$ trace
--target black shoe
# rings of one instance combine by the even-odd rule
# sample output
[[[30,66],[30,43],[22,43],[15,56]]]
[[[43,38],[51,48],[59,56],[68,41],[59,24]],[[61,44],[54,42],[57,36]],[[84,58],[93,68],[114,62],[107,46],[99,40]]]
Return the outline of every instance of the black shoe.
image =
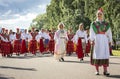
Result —
[[[20,56],[19,52],[18,54],[15,55]]]
[[[71,53],[69,53],[69,56],[71,56]]]
[[[24,54],[24,56],[27,56],[27,54]]]
[[[62,61],[64,61],[64,58],[61,58]]]
[[[83,62],[83,58],[79,60],[81,61],[79,62]]]
[[[61,62],[61,59],[59,59],[59,62]]]
[[[103,73],[105,76],[109,76],[111,74],[107,72],[103,72]]]

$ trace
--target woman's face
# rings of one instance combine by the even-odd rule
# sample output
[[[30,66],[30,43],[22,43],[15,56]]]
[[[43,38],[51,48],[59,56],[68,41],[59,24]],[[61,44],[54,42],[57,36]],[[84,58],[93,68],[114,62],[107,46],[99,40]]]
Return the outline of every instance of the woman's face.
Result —
[[[58,27],[61,29],[63,29],[63,25],[62,24]]]
[[[97,13],[97,18],[99,19],[103,19],[103,14],[100,12]]]
[[[81,30],[83,30],[83,25],[80,25],[79,28]]]

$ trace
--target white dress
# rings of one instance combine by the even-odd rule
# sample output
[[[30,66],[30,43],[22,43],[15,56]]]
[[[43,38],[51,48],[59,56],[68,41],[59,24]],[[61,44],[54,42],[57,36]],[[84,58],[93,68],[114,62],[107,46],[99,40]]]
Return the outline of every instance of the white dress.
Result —
[[[110,54],[109,47],[109,42],[113,43],[112,42],[112,37],[111,28],[108,29],[105,33],[106,34],[96,34],[91,26],[90,31],[90,40],[95,42],[95,44],[93,48],[94,48],[93,51],[93,59],[109,59]]]
[[[60,59],[60,58],[64,57],[64,56],[66,52],[66,43],[68,39],[67,35],[67,31],[66,33],[65,29],[63,34],[59,29],[58,32],[57,30],[54,37],[55,43],[55,52],[54,50],[55,54],[54,55],[56,59]]]

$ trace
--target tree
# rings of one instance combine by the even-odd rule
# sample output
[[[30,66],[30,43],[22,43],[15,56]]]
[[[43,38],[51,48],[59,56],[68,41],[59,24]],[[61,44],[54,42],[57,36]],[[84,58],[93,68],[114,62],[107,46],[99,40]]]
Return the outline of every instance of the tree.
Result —
[[[78,29],[78,25],[82,22],[84,23],[85,27],[85,29],[90,27],[87,26],[90,26],[91,21],[94,21],[96,18],[96,13],[99,8],[103,8],[105,20],[109,22],[112,29],[113,37],[114,39],[119,38],[120,38],[120,25],[119,27],[120,23],[120,0],[51,0],[51,1],[50,5],[47,6],[46,13],[42,15],[39,15],[34,19],[32,24],[34,25],[35,23],[35,26],[39,29],[43,27],[46,28],[57,28],[57,26],[59,22],[63,22],[65,25],[66,29],[69,29],[71,27],[73,28],[74,32]]]

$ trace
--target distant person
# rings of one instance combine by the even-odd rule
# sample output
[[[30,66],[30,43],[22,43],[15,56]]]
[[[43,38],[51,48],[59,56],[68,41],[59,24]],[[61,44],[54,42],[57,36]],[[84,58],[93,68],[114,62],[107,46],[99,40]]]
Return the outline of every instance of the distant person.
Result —
[[[72,29],[71,27],[68,31],[68,35],[67,33],[68,37],[68,40],[66,50],[67,50],[67,54],[70,56],[74,51],[74,45],[73,40],[74,34],[72,30]]]
[[[21,38],[22,40],[21,45],[21,54],[25,54],[26,57],[28,50],[28,36],[27,29],[25,29],[23,33],[22,31]]]
[[[90,41],[89,30],[88,28],[86,31],[87,37],[87,41],[85,53],[85,56],[89,56],[90,51],[91,47]]]
[[[29,42],[29,51],[35,56],[36,55],[37,47],[37,40],[35,39],[37,34],[36,35],[35,28],[33,26],[29,37],[30,41]]]
[[[107,68],[109,65],[109,58],[110,54],[109,47],[111,45],[112,41],[112,36],[111,29],[109,23],[104,20],[104,14],[102,9],[99,9],[96,14],[96,18],[97,17],[96,21],[92,22],[90,28],[90,37],[91,43],[93,48],[91,57],[91,64],[95,66],[96,70],[96,73],[94,74],[99,75],[99,67],[102,66],[103,66],[103,74],[107,76],[111,74],[109,74]]]
[[[17,53],[15,54],[19,56],[20,55],[21,43],[21,36],[20,29],[19,28],[15,29],[18,31],[15,33],[15,38],[14,36],[15,39],[14,40],[13,49],[14,53]]]
[[[49,34],[50,38],[49,45],[49,50],[51,54],[55,54],[54,53],[55,42],[54,37],[55,33],[53,28]]]
[[[84,29],[84,24],[82,22],[79,26],[79,27],[76,33],[76,45],[77,43],[76,53],[78,57],[79,60],[80,58],[80,62],[83,62],[84,55],[85,53],[87,40],[87,36]]]

